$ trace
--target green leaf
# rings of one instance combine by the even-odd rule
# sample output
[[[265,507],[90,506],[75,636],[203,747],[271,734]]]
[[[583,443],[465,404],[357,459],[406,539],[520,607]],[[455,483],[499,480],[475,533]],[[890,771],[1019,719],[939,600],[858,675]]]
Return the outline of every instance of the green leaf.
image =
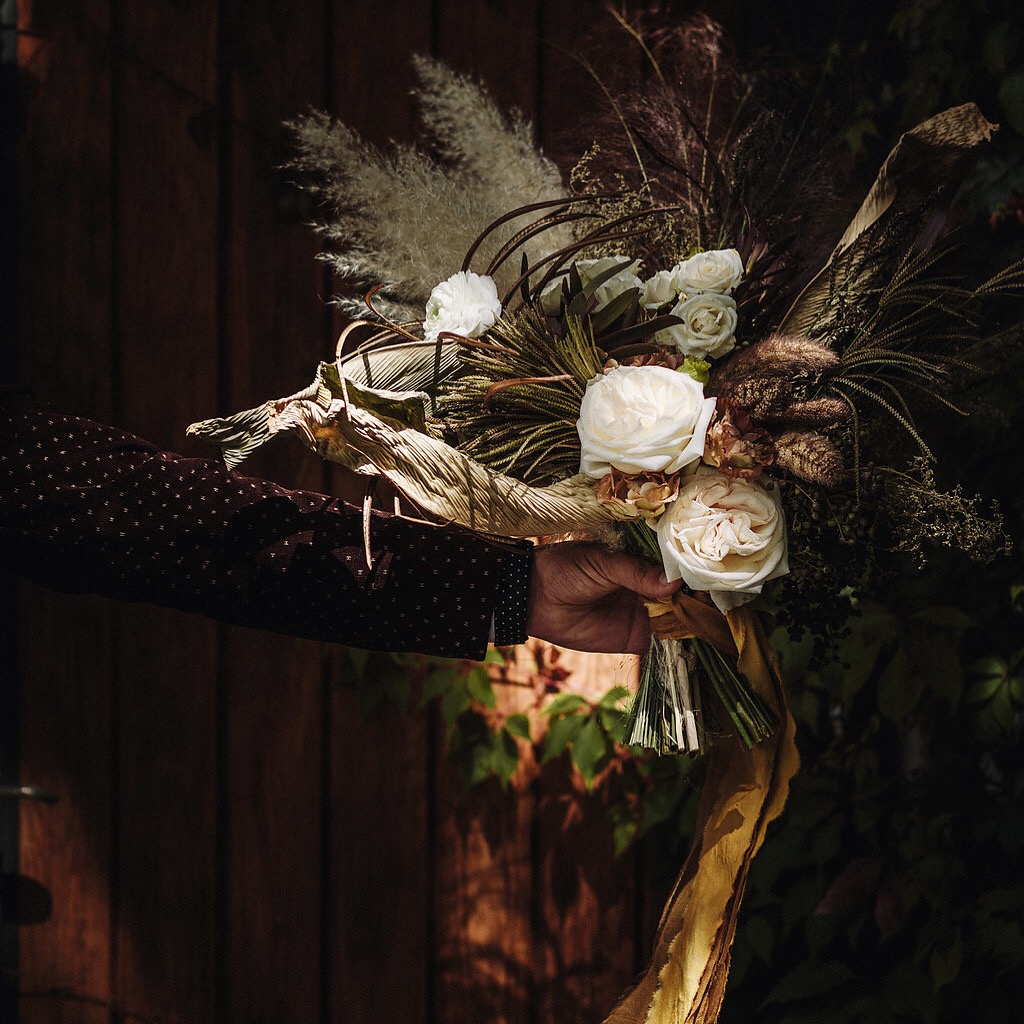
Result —
[[[615,686],[605,693],[600,699],[598,703],[599,707],[615,711],[620,711],[622,702],[630,697],[630,690],[623,686]]]
[[[457,663],[438,668],[428,674],[424,685],[420,703],[421,708],[431,701],[439,697],[457,682],[464,678],[464,672]]]
[[[564,717],[553,719],[545,736],[543,749],[542,764],[548,762],[561,754],[575,738],[586,720],[583,715],[569,715]]]
[[[496,696],[488,674],[484,667],[477,665],[470,670],[466,678],[467,689],[470,697],[489,708],[494,708],[496,704]]]
[[[519,748],[513,737],[507,729],[502,729],[494,735],[491,750],[491,768],[503,786],[507,786],[519,763]]]
[[[614,819],[612,826],[612,831],[615,857],[620,856],[630,845],[636,837],[638,830],[638,824],[634,818],[623,816],[619,816]]]
[[[587,700],[578,694],[566,693],[557,694],[543,710],[543,714],[551,716],[558,715],[564,715],[582,708],[589,707]]]
[[[603,731],[595,718],[587,718],[577,736],[572,742],[571,753],[572,760],[583,776],[588,788],[591,787],[595,776],[607,763],[612,751],[608,737]]]
[[[707,384],[710,380],[710,362],[704,359],[695,356],[687,355],[684,359],[683,364],[678,368],[680,372],[685,373],[701,384]]]
[[[1008,687],[1011,698],[1018,706],[1024,706],[1024,676],[1019,675],[1015,675],[1010,678]]]
[[[1010,733],[1014,726],[1016,710],[1011,700],[1008,688],[1001,688],[994,696],[988,705],[988,709],[1004,733]]]
[[[972,681],[967,689],[964,699],[966,704],[986,703],[992,699],[996,694],[1007,682],[1008,665],[1002,659],[992,656],[988,656],[977,661],[971,666],[970,671]]]
[[[524,714],[518,713],[509,716],[505,721],[505,727],[511,735],[529,741],[530,739],[530,725],[528,717]]]
[[[441,710],[442,718],[446,726],[451,727],[460,716],[471,707],[471,699],[466,685],[453,685],[445,693],[441,703]]]

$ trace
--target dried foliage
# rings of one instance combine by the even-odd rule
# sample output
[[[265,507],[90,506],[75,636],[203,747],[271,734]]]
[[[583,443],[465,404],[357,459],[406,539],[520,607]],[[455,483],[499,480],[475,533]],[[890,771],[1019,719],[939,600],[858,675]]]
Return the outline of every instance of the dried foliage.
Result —
[[[557,167],[535,150],[529,124],[517,115],[505,118],[482,88],[436,62],[421,57],[416,64],[423,83],[420,90],[425,128],[440,159],[415,146],[396,146],[386,153],[360,139],[354,131],[316,111],[293,124],[298,149],[290,166],[302,176],[302,182],[327,208],[318,228],[328,248],[323,257],[337,274],[366,287],[385,285],[376,306],[393,319],[410,320],[422,316],[422,306],[439,279],[459,269],[468,250],[485,229],[502,218],[510,208],[558,199],[565,194]],[[502,224],[491,233],[490,241],[496,250],[526,223],[518,217]],[[519,265],[517,257],[495,276],[507,286]],[[343,309],[363,317],[368,312],[360,302],[340,298]],[[544,244],[555,247],[570,240],[567,231]]]

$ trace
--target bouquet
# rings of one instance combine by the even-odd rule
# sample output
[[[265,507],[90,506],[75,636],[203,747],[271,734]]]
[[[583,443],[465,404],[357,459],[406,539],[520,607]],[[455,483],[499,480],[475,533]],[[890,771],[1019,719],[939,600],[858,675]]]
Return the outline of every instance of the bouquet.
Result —
[[[434,143],[432,155],[411,146],[380,153],[319,113],[298,122],[296,169],[324,204],[325,257],[343,280],[369,290],[336,299],[353,320],[307,390],[230,417],[194,424],[190,432],[216,440],[232,466],[278,432],[293,432],[321,455],[364,475],[387,477],[420,514],[504,537],[594,537],[655,559],[685,587],[671,604],[651,607],[653,642],[629,715],[627,742],[666,752],[700,750],[707,733],[724,749],[749,751],[711,770],[701,819],[708,836],[742,792],[758,794],[741,812],[750,825],[723,883],[705,876],[710,859],[699,842],[688,884],[721,889],[717,912],[677,925],[671,904],[640,1002],[667,988],[657,973],[668,960],[704,950],[711,968],[681,966],[681,975],[703,979],[684,1003],[720,1000],[735,914],[749,860],[783,801],[797,761],[784,696],[750,603],[774,588],[796,618],[869,583],[881,550],[921,551],[923,538],[968,546],[975,557],[989,557],[1005,544],[997,514],[984,517],[974,499],[936,488],[933,454],[914,417],[920,398],[956,410],[955,389],[1019,334],[1018,322],[994,324],[986,311],[1024,286],[1024,266],[1014,265],[979,283],[964,278],[965,260],[948,231],[949,203],[977,148],[995,130],[972,104],[943,112],[902,137],[844,232],[830,227],[837,204],[823,160],[806,155],[771,111],[760,109],[714,24],[700,19],[664,30],[626,26],[647,60],[641,79],[603,80],[611,109],[566,179],[533,144],[527,124],[499,112],[482,88],[433,61],[418,60],[425,126]]]

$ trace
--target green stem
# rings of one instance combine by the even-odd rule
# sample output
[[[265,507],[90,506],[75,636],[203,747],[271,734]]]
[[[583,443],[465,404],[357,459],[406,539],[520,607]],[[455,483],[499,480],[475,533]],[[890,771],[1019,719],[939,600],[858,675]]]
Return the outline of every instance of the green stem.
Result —
[[[770,735],[776,723],[774,715],[762,699],[751,689],[749,684],[729,658],[714,647],[701,640],[693,639],[692,644],[702,668],[716,694],[733,722],[742,741],[749,748]]]

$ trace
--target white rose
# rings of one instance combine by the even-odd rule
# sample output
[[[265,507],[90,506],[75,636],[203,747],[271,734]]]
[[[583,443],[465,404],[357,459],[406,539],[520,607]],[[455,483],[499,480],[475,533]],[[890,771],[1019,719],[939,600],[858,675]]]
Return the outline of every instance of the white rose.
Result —
[[[655,334],[655,341],[660,344],[674,346],[685,355],[693,355],[705,358],[717,358],[731,351],[735,346],[735,331],[737,324],[736,302],[729,296],[711,292],[696,294],[682,300],[671,310],[671,314],[682,319],[683,323],[661,330]]]
[[[702,468],[681,486],[676,501],[668,506],[657,527],[657,537],[668,579],[682,578],[690,588],[709,592],[716,605],[723,613],[750,600],[759,593],[766,582],[789,572],[785,523],[776,487],[769,490],[757,483],[729,477],[715,470]]]
[[[594,312],[600,309],[629,288],[643,289],[643,284],[637,275],[640,265],[640,260],[633,260],[599,286],[594,294],[596,301]],[[593,280],[613,267],[625,263],[630,258],[621,254],[597,259],[586,259],[574,261],[581,283],[585,287]],[[541,291],[540,302],[545,313],[550,316],[557,316],[560,310],[562,283],[568,275],[568,271],[558,274],[547,283]]]
[[[672,271],[674,282],[680,294],[692,294],[698,292],[730,293],[743,277],[743,264],[738,252],[734,249],[700,252],[678,264]]]
[[[703,386],[688,375],[658,366],[620,366],[589,381],[581,406],[577,426],[581,443],[581,474],[600,479],[613,468],[624,473],[660,472],[673,473],[698,460],[703,452],[705,435],[715,406],[715,399],[704,397]]]
[[[643,292],[641,296],[641,305],[646,309],[651,310],[656,309],[670,302],[675,302],[678,297],[678,291],[674,282],[674,270],[662,270],[643,283]]]
[[[493,278],[468,271],[460,271],[435,287],[432,291],[426,305],[426,313],[423,327],[425,340],[434,341],[441,332],[449,332],[473,338],[479,337],[494,325],[502,310]]]

